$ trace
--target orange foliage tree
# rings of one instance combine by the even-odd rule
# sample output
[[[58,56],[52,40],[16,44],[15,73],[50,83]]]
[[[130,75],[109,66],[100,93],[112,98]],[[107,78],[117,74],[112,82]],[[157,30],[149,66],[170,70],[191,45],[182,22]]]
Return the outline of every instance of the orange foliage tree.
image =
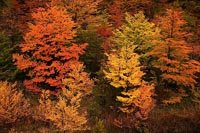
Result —
[[[160,26],[162,30],[162,41],[160,41],[155,45],[153,49],[150,53],[150,55],[154,56],[156,59],[153,64],[154,67],[158,69],[161,73],[158,74],[158,82],[162,84],[164,83],[165,85],[170,84],[175,84],[179,86],[192,87],[193,89],[196,83],[197,83],[195,79],[198,77],[194,74],[200,71],[200,63],[197,61],[190,59],[189,54],[191,53],[191,49],[188,44],[186,39],[190,35],[188,32],[184,32],[183,27],[186,23],[186,22],[183,18],[183,12],[179,10],[172,9],[168,9],[166,13],[168,13],[163,17],[159,17],[159,21],[158,23]]]
[[[13,56],[15,63],[19,69],[27,72],[27,75],[30,79],[27,87],[36,91],[40,88],[53,89],[58,89],[62,88],[62,81],[68,74],[73,69],[72,64],[80,64],[79,60],[79,56],[84,53],[84,49],[86,48],[86,44],[82,44],[80,45],[73,43],[73,39],[76,35],[76,32],[72,29],[75,27],[75,23],[71,19],[70,17],[64,9],[56,6],[49,6],[48,9],[40,8],[37,12],[32,14],[33,20],[35,22],[29,25],[30,30],[25,34],[24,38],[25,42],[20,45],[21,50],[21,54],[14,54]]]

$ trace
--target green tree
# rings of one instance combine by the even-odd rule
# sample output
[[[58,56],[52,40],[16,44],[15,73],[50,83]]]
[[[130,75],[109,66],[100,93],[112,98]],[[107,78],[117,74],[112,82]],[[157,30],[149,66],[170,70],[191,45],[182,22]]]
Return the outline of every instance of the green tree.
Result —
[[[6,33],[1,31],[0,34],[0,47],[1,51],[0,56],[0,80],[13,80],[15,77],[18,71],[17,70],[12,61],[12,55],[14,51],[15,47],[13,47],[11,39],[6,35]]]
[[[101,46],[103,41],[102,39],[96,32],[92,31],[81,31],[83,32],[79,32],[76,39],[78,43],[88,43],[86,51],[85,49],[85,54],[81,56],[81,60],[85,63],[86,67],[86,70],[90,72],[92,76],[96,76],[98,71],[99,71],[101,66],[101,62],[104,57],[103,50],[102,46]]]
[[[147,59],[148,59],[146,54],[151,48],[154,42],[159,36],[160,32],[159,28],[156,27],[154,23],[148,22],[143,13],[144,12],[139,12],[133,16],[129,15],[131,14],[126,13],[124,26],[123,24],[122,27],[115,31],[114,35],[119,37],[112,39],[114,44],[117,44],[117,47],[121,47],[121,46],[126,39],[127,42],[125,43],[133,44],[136,46],[135,51],[137,53],[140,55],[141,55],[140,60],[142,64],[142,65],[147,66],[148,64]]]

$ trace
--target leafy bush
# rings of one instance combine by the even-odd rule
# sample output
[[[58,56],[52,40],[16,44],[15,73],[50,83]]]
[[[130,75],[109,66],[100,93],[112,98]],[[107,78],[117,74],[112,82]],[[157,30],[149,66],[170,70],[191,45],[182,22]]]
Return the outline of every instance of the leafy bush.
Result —
[[[72,90],[63,89],[61,94],[58,95],[57,100],[52,100],[50,96],[50,92],[48,91],[43,91],[39,100],[39,105],[35,113],[35,119],[40,120],[51,123],[60,131],[84,131],[88,129],[87,122],[87,116],[86,118],[87,113],[85,110],[81,109],[80,110],[80,105],[81,99],[83,95],[87,93],[85,92],[87,91],[81,90],[84,91],[84,94],[81,93],[82,92],[78,90],[74,90],[71,88]]]
[[[188,104],[184,103],[180,103],[182,104],[176,107],[172,106],[160,107],[155,108],[150,116],[150,117],[147,123],[149,130],[154,133],[167,132],[176,132],[180,133],[193,132],[199,132],[200,130],[199,128],[200,124],[200,113],[199,109],[200,107],[199,105],[195,105],[191,103]]]
[[[0,81],[0,116],[0,124],[6,124],[13,123],[22,118],[28,116],[30,111],[29,110],[29,102],[25,99],[23,93],[19,91],[17,91],[16,86],[16,84],[9,84],[8,82],[4,82]]]
[[[92,133],[106,133],[106,129],[103,121],[99,119],[96,119],[96,123],[92,131]]]

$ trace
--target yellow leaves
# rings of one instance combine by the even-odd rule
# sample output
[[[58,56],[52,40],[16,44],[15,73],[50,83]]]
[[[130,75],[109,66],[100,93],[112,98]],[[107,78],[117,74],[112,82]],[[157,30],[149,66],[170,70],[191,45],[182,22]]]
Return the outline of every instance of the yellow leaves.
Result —
[[[125,88],[129,86],[136,86],[141,84],[141,77],[143,76],[143,72],[141,71],[140,71],[139,55],[138,55],[135,53],[133,53],[134,47],[130,46],[129,47],[123,46],[117,51],[113,53],[109,54],[107,54],[108,58],[108,60],[106,64],[106,69],[104,70],[103,71],[105,75],[105,77],[111,81],[111,85],[112,85],[117,88],[121,87]]]
[[[151,46],[153,42],[160,34],[160,30],[157,28],[156,28],[154,24],[149,22],[148,21],[145,17],[143,13],[144,12],[139,12],[133,16],[127,13],[125,17],[126,22],[120,29],[116,30],[114,34],[118,37],[113,39],[113,41],[117,43],[117,45],[121,46],[122,45],[123,45],[125,41],[128,45],[136,45],[138,50],[139,50],[143,53],[147,51]]]
[[[138,114],[136,115],[140,114],[140,116],[142,119],[146,119],[147,118],[149,113],[152,109],[154,106],[154,101],[152,97],[154,94],[154,86],[148,85],[142,85],[142,86],[136,89],[132,89],[126,92],[124,91],[122,92],[122,96],[117,96],[117,100],[121,102],[122,103],[122,107],[120,107],[121,110],[126,113],[132,113],[134,112]],[[139,112],[135,112],[137,111],[138,108],[139,110]]]
[[[43,91],[39,100],[40,104],[37,109],[36,115],[35,117],[41,120],[47,121],[51,121],[60,131],[70,131],[68,132],[74,131],[85,130],[89,127],[86,126],[87,121],[86,116],[86,112],[79,112],[81,98],[79,93],[76,95],[74,95],[74,93],[66,89],[64,91],[63,89],[61,93],[58,97],[58,101],[54,101],[50,99],[50,95],[49,91]]]
[[[89,74],[83,71],[84,69],[83,64],[82,64],[78,62],[71,62],[70,66],[70,70],[68,73],[66,78],[62,80],[64,85],[62,85],[62,89],[56,100],[54,100],[54,101],[50,99],[50,92],[48,91],[43,91],[40,98],[39,103],[40,103],[38,107],[36,113],[35,118],[38,119],[46,121],[51,121],[55,126],[56,127],[62,131],[70,131],[68,132],[74,131],[85,130],[89,128],[86,126],[87,122],[87,118],[86,117],[87,113],[85,109],[81,109],[81,105],[80,104],[83,97],[89,95],[91,92],[94,85],[93,81],[89,79]],[[48,82],[52,82],[55,84],[57,83],[56,80],[49,80],[48,78]],[[37,112],[40,112],[39,115]]]
[[[196,88],[192,89],[192,93],[193,97],[192,95],[192,101],[193,101],[199,104],[200,102],[200,90],[197,86]]]
[[[94,85],[93,81],[89,78],[89,74],[85,72],[84,73],[84,68],[83,64],[79,64],[81,63],[77,64],[71,64],[71,71],[70,71],[65,79],[63,79],[63,83],[67,89],[68,88],[71,91],[75,93],[76,95],[76,92],[81,92],[85,95],[86,95],[90,94]]]
[[[112,41],[115,45],[112,52],[107,54],[107,61],[105,67],[103,71],[105,75],[105,78],[109,80],[111,85],[116,88],[120,88],[124,90],[122,90],[122,96],[117,96],[117,100],[122,103],[122,107],[120,107],[121,111],[128,114],[133,113],[137,114],[136,116],[142,119],[147,119],[149,112],[153,109],[154,103],[152,96],[154,94],[153,90],[154,86],[146,84],[142,79],[142,77],[144,74],[141,70],[141,65],[139,60],[140,56],[135,52],[136,47],[144,50],[141,52],[145,52],[148,48],[146,45],[150,43],[150,40],[154,40],[154,38],[159,34],[159,30],[155,30],[154,24],[148,22],[142,12],[140,12],[133,17],[126,13],[126,23],[121,28],[116,30],[112,39]],[[145,48],[143,49],[143,44]]]
[[[0,124],[3,124],[12,123],[23,117],[26,117],[29,113],[29,106],[30,106],[28,102],[24,97],[22,93],[23,92],[18,92],[16,88],[16,84],[10,85],[12,84],[8,84],[10,83],[0,81],[0,116]]]
[[[74,0],[70,1],[66,0],[56,0],[51,2],[55,5],[61,6],[59,7],[64,7],[67,11],[72,17],[75,22],[80,26],[87,25],[87,29],[88,28],[94,29],[97,28],[100,21],[102,21],[101,17],[98,14],[98,7],[102,0]]]

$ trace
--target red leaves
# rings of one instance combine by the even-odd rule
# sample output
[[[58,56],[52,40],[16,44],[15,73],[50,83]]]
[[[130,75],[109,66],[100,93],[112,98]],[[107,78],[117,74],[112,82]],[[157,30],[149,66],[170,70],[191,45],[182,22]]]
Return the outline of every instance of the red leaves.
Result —
[[[112,30],[111,28],[104,26],[106,27],[102,27],[97,30],[97,33],[103,37],[106,38],[111,37],[109,36],[113,35]]]
[[[110,5],[109,9],[109,13],[111,16],[111,21],[112,21],[115,28],[117,28],[121,26],[123,21],[123,17],[124,15],[121,9],[122,3],[123,2],[117,1],[115,2],[111,5]]]
[[[41,92],[41,91],[33,82],[29,80],[25,80],[24,83],[23,83],[26,88],[30,91],[37,93]]]

